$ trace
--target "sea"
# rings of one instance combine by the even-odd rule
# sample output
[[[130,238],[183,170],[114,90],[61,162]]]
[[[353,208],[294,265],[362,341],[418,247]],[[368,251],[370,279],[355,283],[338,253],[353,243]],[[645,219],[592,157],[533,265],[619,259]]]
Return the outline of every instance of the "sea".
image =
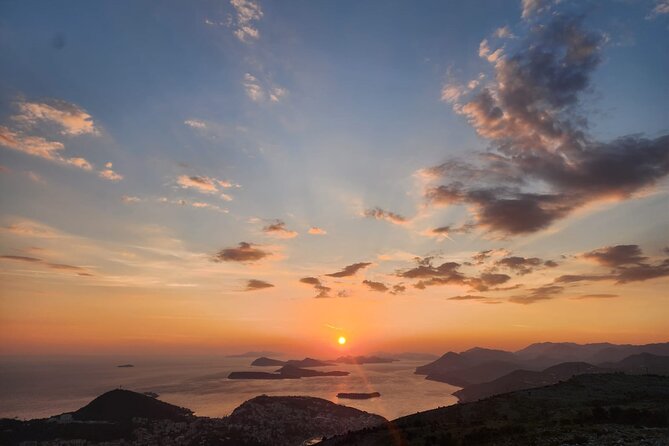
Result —
[[[132,359],[107,357],[52,357],[46,358],[6,357],[0,359],[0,418],[30,419],[47,417],[76,410],[104,392],[119,388],[142,392],[156,392],[160,400],[191,409],[199,416],[222,417],[230,414],[234,409],[245,401],[262,394],[273,396],[307,396],[318,397],[393,419],[421,411],[454,404],[458,399],[451,394],[460,388],[443,383],[426,380],[424,376],[414,374],[415,368],[430,361],[417,361],[403,360],[391,363],[355,365],[345,364],[316,368],[323,371],[340,370],[351,372],[347,377],[316,377],[291,380],[231,380],[226,378],[231,371],[273,371],[277,367],[251,367],[252,357],[199,357],[159,358],[145,357]],[[336,395],[341,392],[356,393],[380,392],[381,397],[367,400],[338,399]],[[117,367],[126,363],[132,363],[134,367]]]

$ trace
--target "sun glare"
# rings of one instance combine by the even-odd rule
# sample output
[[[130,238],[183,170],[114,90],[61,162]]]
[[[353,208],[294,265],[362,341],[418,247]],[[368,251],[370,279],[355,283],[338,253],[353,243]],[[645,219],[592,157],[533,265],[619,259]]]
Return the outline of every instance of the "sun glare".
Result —
[[[344,345],[346,342],[347,341],[345,337],[344,336],[340,336],[338,339],[338,343],[341,345]]]

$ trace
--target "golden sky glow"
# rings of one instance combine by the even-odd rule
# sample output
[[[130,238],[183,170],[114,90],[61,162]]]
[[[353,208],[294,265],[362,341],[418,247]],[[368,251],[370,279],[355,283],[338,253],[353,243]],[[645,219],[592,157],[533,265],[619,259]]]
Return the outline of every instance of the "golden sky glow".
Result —
[[[631,1],[576,13],[567,3],[491,2],[485,8],[466,1],[394,8],[383,2],[318,2],[269,4],[251,0],[252,9],[239,9],[239,1],[215,5],[183,3],[172,8],[113,4],[106,13],[91,5],[47,5],[39,12],[20,2],[0,6],[0,226],[0,354],[215,353],[268,350],[321,356],[389,351],[445,351],[476,346],[515,348],[539,341],[644,343],[666,341],[669,333],[669,142],[666,100],[667,15]],[[625,41],[617,30],[623,18],[628,27]]]

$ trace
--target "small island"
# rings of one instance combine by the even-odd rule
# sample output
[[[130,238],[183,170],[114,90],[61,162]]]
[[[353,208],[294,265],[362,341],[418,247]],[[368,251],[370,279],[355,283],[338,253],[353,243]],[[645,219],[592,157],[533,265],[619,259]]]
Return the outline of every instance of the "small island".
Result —
[[[368,399],[380,397],[382,395],[378,392],[372,392],[370,393],[339,393],[337,394],[337,398],[342,399]]]
[[[256,359],[251,363],[251,366],[265,367],[270,366],[281,366],[285,364],[285,362],[280,360],[278,360],[263,356]]]
[[[117,366],[119,368],[131,368],[136,367],[132,364],[122,364]]]

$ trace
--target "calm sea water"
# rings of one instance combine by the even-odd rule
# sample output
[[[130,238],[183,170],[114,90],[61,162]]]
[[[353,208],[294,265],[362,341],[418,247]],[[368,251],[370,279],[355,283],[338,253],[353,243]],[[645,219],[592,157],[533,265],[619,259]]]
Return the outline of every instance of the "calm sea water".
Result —
[[[250,367],[251,358],[134,359],[130,361],[116,358],[58,358],[52,359],[2,358],[0,362],[0,417],[16,417],[24,419],[45,417],[78,409],[103,392],[120,387],[141,392],[150,391],[158,393],[161,400],[191,409],[199,416],[219,417],[227,415],[241,403],[258,395],[303,395],[324,398],[334,402],[378,414],[390,419],[437,407],[455,404],[458,400],[451,395],[457,388],[446,384],[425,380],[423,376],[413,374],[415,367],[426,361],[402,361],[389,364],[345,365],[318,368],[318,370],[345,370],[351,373],[346,377],[318,377],[295,380],[227,380],[230,371],[271,371],[276,368]],[[338,400],[335,395],[340,392],[370,392],[379,391],[382,396],[371,400]],[[132,362],[134,368],[118,368],[117,365]]]

